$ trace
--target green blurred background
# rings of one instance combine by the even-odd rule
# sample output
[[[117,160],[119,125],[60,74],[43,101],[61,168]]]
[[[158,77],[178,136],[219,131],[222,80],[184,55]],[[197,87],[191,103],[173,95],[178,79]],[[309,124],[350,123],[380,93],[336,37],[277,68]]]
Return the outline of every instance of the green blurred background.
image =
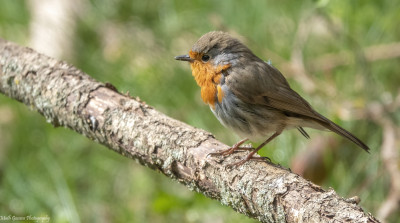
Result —
[[[239,38],[260,57],[270,62],[284,73],[293,88],[307,99],[318,111],[352,132],[371,147],[371,154],[366,153],[351,143],[331,133],[309,130],[312,139],[308,140],[295,130],[286,132],[266,147],[261,153],[326,188],[332,187],[343,197],[360,196],[363,209],[392,223],[400,217],[400,211],[396,209],[386,216],[379,213],[384,202],[388,198],[392,180],[381,154],[384,133],[380,120],[389,120],[399,135],[400,109],[384,110],[378,118],[369,114],[369,104],[384,105],[392,103],[399,94],[400,76],[399,50],[400,32],[400,2],[395,0],[315,1],[213,1],[209,0],[193,1],[124,0],[72,1],[12,1],[2,0],[0,10],[0,37],[38,50],[54,57],[65,60],[102,82],[110,82],[123,92],[129,92],[165,114],[199,128],[212,132],[217,138],[230,146],[239,139],[220,125],[200,97],[200,91],[193,78],[188,64],[175,61],[174,56],[187,53],[194,42],[203,34],[212,30],[224,30]],[[36,112],[0,94],[0,216],[49,216],[52,222],[256,222],[200,194],[190,191],[183,186],[68,129],[55,128]]]

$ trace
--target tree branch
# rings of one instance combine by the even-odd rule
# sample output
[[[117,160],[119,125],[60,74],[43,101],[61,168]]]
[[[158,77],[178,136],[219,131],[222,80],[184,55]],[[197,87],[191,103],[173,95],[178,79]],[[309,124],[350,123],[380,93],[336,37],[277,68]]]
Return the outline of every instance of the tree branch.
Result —
[[[264,222],[378,222],[373,216],[364,212],[354,200],[341,198],[332,190],[327,191],[291,172],[271,164],[260,162],[249,162],[240,167],[232,169],[225,169],[227,163],[232,163],[244,155],[240,153],[228,157],[224,160],[219,157],[208,157],[206,154],[228,148],[209,133],[168,117],[142,102],[117,92],[112,86],[98,82],[73,66],[38,53],[30,49],[0,39],[0,92],[25,104],[41,113],[54,126],[65,126],[98,142],[123,155],[138,161],[143,165],[147,166],[211,198],[215,199],[241,213]]]

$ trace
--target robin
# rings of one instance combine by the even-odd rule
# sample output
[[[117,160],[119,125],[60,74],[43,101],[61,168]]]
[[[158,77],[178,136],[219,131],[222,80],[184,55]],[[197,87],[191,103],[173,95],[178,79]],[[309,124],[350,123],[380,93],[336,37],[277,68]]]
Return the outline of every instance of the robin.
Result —
[[[290,87],[287,81],[280,71],[256,56],[252,51],[239,41],[228,34],[220,31],[214,31],[205,34],[194,44],[188,55],[175,56],[175,60],[186,61],[190,63],[192,74],[201,89],[201,96],[204,102],[209,105],[213,113],[224,126],[232,130],[238,135],[244,138],[230,148],[211,155],[228,155],[237,150],[252,150],[244,159],[231,165],[237,166],[253,159],[260,159],[260,157],[253,157],[253,155],[285,130],[293,128],[297,128],[304,137],[309,138],[309,134],[302,127],[308,127],[321,130],[328,129],[348,139],[363,149],[368,152],[369,147],[352,134],[314,110],[309,103]],[[266,140],[256,148],[249,148],[240,146],[248,140],[257,141]]]

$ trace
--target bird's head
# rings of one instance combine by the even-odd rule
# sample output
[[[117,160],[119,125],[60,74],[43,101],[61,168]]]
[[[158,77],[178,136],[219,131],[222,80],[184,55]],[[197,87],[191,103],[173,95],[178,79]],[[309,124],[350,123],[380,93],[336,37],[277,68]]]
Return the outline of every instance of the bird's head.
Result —
[[[239,58],[245,56],[245,54],[250,53],[252,54],[250,50],[238,40],[232,37],[227,33],[220,31],[213,31],[203,35],[193,46],[189,53],[190,54],[175,57],[176,60],[187,61],[194,64],[198,63],[204,65],[208,64],[214,67],[222,66],[227,65],[233,66],[238,62]]]
[[[252,57],[253,53],[243,44],[238,40],[226,33],[221,31],[213,31],[203,35],[193,46],[188,55],[183,55],[175,57],[176,60],[185,61],[189,62],[191,66],[193,76],[194,76],[197,83],[201,88],[202,97],[205,102],[213,105],[216,92],[216,87],[220,82],[223,72],[240,65],[245,60]]]

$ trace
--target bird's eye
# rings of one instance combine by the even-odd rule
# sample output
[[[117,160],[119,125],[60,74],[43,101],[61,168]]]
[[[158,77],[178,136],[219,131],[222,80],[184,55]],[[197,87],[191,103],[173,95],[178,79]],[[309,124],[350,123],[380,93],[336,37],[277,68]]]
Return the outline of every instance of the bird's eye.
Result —
[[[201,59],[202,59],[203,62],[207,62],[210,58],[210,56],[205,54],[206,55],[203,55]]]

